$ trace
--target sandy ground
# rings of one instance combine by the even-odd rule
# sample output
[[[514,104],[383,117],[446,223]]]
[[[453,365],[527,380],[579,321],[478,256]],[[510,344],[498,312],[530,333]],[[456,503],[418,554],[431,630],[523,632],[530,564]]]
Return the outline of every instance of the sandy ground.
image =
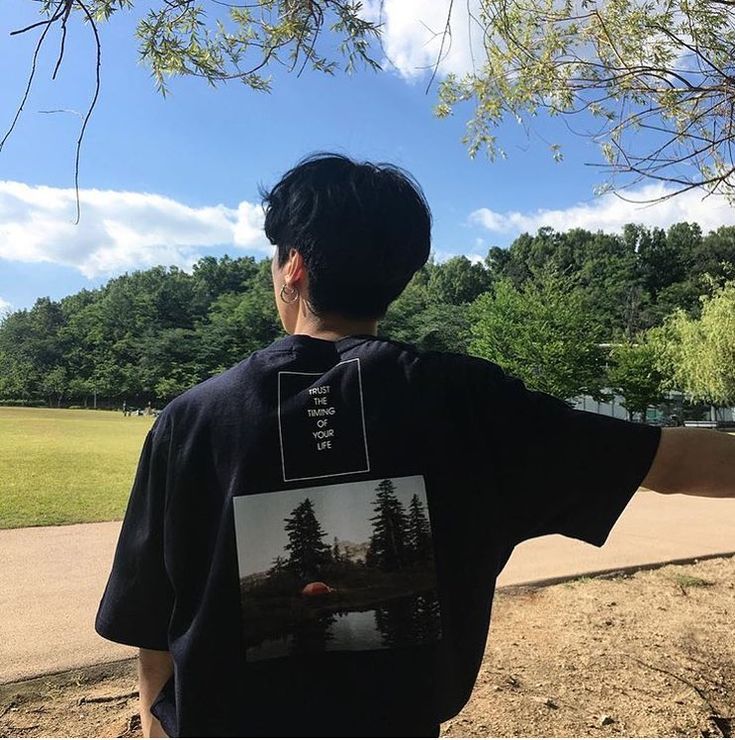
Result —
[[[581,579],[540,589],[510,589],[497,593],[489,643],[473,697],[462,713],[442,727],[447,737],[525,736],[530,737],[665,737],[731,737],[735,722],[735,559],[727,558],[603,579]],[[54,736],[140,736],[133,662],[124,662],[100,668],[0,686],[0,735],[27,737]]]

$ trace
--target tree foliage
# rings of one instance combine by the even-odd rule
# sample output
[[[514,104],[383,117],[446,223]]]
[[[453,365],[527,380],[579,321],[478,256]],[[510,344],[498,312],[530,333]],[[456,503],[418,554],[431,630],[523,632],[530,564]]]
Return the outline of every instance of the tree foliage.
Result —
[[[468,307],[471,300],[489,287],[492,281],[492,275],[483,265],[471,263],[465,256],[458,256],[439,264],[431,261],[418,272],[398,299],[390,306],[387,314],[380,326],[380,335],[415,344],[426,350],[467,352],[470,335]]]
[[[69,23],[77,20],[88,23],[96,36],[96,24],[110,20],[121,11],[139,9],[143,16],[136,26],[140,57],[151,69],[157,88],[165,95],[170,77],[186,75],[202,78],[212,85],[235,79],[256,90],[270,90],[270,81],[266,75],[276,64],[300,73],[307,66],[326,73],[334,73],[340,66],[336,59],[342,54],[346,71],[352,70],[358,61],[376,69],[380,67],[371,55],[370,42],[379,34],[377,25],[363,17],[361,3],[354,0],[262,0],[250,3],[229,3],[209,0],[41,0],[39,9],[44,19],[14,33],[22,33],[38,28],[42,34],[55,27],[64,37]],[[339,38],[338,50],[320,38],[325,31]]]
[[[579,228],[560,233],[545,226],[534,235],[522,233],[506,251],[495,247],[490,249],[487,261],[493,277],[508,277],[517,288],[529,280],[534,270],[551,269],[574,278],[587,300],[590,313],[607,341],[631,340],[641,332],[658,325],[677,307],[697,316],[701,306],[698,296],[712,291],[704,277],[707,273],[717,280],[735,278],[735,228],[726,225],[704,236],[697,224],[682,222],[665,230],[632,224],[626,225],[621,234],[594,233]]]
[[[599,329],[589,316],[584,295],[568,277],[547,271],[536,274],[521,287],[517,289],[508,278],[497,282],[493,292],[481,295],[472,306],[472,330],[471,352],[497,363],[509,373],[522,379],[529,388],[549,393],[563,399],[571,399],[585,394],[600,398],[604,384],[604,355],[600,347],[601,337]]]
[[[613,347],[610,354],[607,376],[611,389],[624,397],[623,405],[629,413],[629,418],[633,419],[633,414],[638,413],[644,418],[648,408],[661,402],[664,398],[667,378],[661,368],[658,348],[653,344],[649,343],[642,337],[640,341],[623,343]]]
[[[563,353],[577,330],[612,344],[635,342],[646,331],[646,343],[657,342],[658,363],[668,362],[663,376],[673,373],[672,360],[663,348],[674,341],[668,316],[678,308],[693,321],[700,317],[706,305],[699,296],[710,296],[726,281],[735,279],[735,227],[723,227],[704,236],[696,224],[682,223],[665,231],[630,225],[619,235],[573,229],[564,233],[541,228],[536,235],[521,234],[508,249],[491,247],[484,265],[459,257],[439,263],[431,260],[416,275],[379,325],[379,335],[430,350],[482,353],[539,387],[532,379]],[[275,308],[269,260],[203,257],[189,274],[177,268],[157,267],[116,277],[97,290],[85,290],[57,301],[40,297],[32,308],[10,312],[0,320],[0,399],[63,405],[144,406],[149,402],[159,407],[189,387],[236,364],[253,351],[272,342],[283,333]],[[580,389],[591,384],[588,357],[574,349],[551,374],[574,369]],[[555,294],[539,298],[538,274],[562,275]],[[497,322],[497,346],[491,346],[493,317],[502,308],[511,324],[505,329]],[[533,332],[524,312],[526,303],[534,306],[530,320],[541,328]],[[571,391],[567,382],[553,386],[561,395]],[[570,332],[561,326],[566,315],[576,328]],[[549,308],[559,303],[567,308],[553,316]]]
[[[339,47],[345,58],[344,67],[350,72],[358,61],[376,69],[380,67],[370,54],[370,41],[378,34],[377,26],[360,15],[361,4],[352,0],[268,0],[246,4],[223,4],[205,0],[169,0],[159,6],[150,9],[145,19],[140,22],[137,31],[142,59],[149,63],[159,90],[165,93],[167,78],[178,75],[191,75],[203,78],[210,84],[235,79],[256,90],[270,90],[270,80],[265,74],[272,65],[284,65],[288,70],[301,72],[307,65],[314,70],[332,74],[339,68],[334,56],[324,49],[328,44],[319,43],[322,32],[328,30],[340,37]],[[105,9],[121,4],[121,0],[96,0]]]
[[[666,183],[679,193],[699,186],[710,192],[735,196],[735,164],[732,157],[733,132],[733,50],[735,46],[735,8],[730,0],[585,0],[578,2],[551,0],[479,0],[475,21],[482,34],[483,48],[472,72],[463,76],[450,75],[440,86],[439,116],[449,116],[459,104],[470,101],[475,107],[465,140],[472,155],[483,148],[491,158],[505,153],[495,135],[499,124],[510,117],[530,128],[541,112],[579,121],[578,126],[597,122],[589,136],[600,142],[612,184],[617,176],[628,176],[624,185],[647,179]],[[558,159],[564,156],[558,146],[552,145],[552,153]]]
[[[48,403],[74,402],[92,404],[95,395],[101,402],[134,405],[168,401],[191,386],[232,365],[257,348],[273,341],[281,332],[270,283],[269,261],[258,264],[251,258],[225,259],[202,258],[190,275],[178,269],[158,267],[112,279],[101,289],[81,292],[57,302],[41,297],[31,309],[10,313],[0,325],[0,398],[34,399],[45,398]]]
[[[667,327],[671,340],[668,345],[671,356],[670,363],[675,369],[675,381],[692,399],[718,406],[735,406],[735,280],[718,287],[712,295],[703,297],[700,318],[692,318],[680,309],[673,315]]]

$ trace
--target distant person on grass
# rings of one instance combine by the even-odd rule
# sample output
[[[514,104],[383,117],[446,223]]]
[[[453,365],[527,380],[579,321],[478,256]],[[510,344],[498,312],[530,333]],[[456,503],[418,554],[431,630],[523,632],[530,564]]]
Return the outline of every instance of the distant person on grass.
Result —
[[[563,401],[529,390],[492,363],[473,357],[415,350],[412,346],[376,337],[378,321],[430,254],[430,211],[418,184],[395,166],[354,162],[342,156],[319,155],[299,163],[266,196],[265,232],[276,248],[272,266],[275,300],[287,335],[177,398],[161,413],[146,439],[108,584],[95,623],[100,635],[139,648],[141,715],[145,735],[214,736],[437,736],[440,723],[458,714],[470,696],[483,655],[496,577],[519,542],[555,532],[600,546],[637,488],[714,497],[735,496],[735,440],[715,432],[657,428],[573,410]]]

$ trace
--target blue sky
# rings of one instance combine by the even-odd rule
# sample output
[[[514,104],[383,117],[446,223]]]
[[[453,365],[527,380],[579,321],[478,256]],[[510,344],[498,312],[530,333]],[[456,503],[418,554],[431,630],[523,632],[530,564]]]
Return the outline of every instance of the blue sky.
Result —
[[[706,229],[734,219],[726,204],[694,194],[655,208],[640,209],[608,196],[601,199],[592,196],[600,174],[584,163],[600,159],[595,145],[571,135],[554,121],[539,124],[545,140],[525,134],[515,122],[506,123],[498,133],[509,159],[491,163],[482,155],[471,161],[461,141],[469,111],[460,109],[451,120],[437,120],[432,114],[436,90],[425,93],[427,72],[419,70],[435,52],[422,36],[446,3],[411,0],[391,0],[385,4],[387,19],[385,48],[396,66],[381,74],[364,71],[332,77],[306,72],[300,77],[279,74],[271,94],[256,93],[236,83],[213,90],[200,80],[176,79],[166,100],[157,93],[147,69],[139,64],[132,14],[119,14],[101,28],[103,46],[102,95],[88,131],[81,162],[82,224],[74,227],[73,176],[74,146],[81,119],[73,113],[43,114],[42,110],[85,110],[93,88],[93,49],[88,30],[74,23],[67,44],[67,53],[56,82],[50,81],[59,39],[53,34],[39,60],[37,82],[16,129],[0,156],[0,309],[29,307],[38,296],[58,298],[86,287],[93,287],[122,272],[155,264],[189,265],[201,254],[266,255],[269,249],[259,230],[258,186],[271,184],[302,156],[318,150],[334,150],[360,158],[393,162],[411,171],[425,189],[434,214],[434,251],[440,260],[457,253],[482,258],[491,245],[507,246],[522,230],[535,231],[540,225],[616,230],[629,220],[664,226],[680,220],[699,220]],[[9,124],[24,88],[36,34],[9,37],[7,33],[36,19],[36,4],[26,0],[4,0],[0,26],[1,127]],[[444,71],[466,64],[467,49],[459,32]],[[564,145],[565,162],[555,164],[548,148],[551,141]]]

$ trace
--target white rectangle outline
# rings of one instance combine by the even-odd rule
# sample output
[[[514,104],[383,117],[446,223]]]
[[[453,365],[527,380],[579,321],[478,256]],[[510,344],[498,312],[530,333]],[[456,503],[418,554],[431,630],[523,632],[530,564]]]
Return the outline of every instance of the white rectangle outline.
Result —
[[[303,480],[311,480],[348,475],[370,471],[370,466],[365,419],[360,357],[341,361],[328,370],[320,372],[279,371],[277,385],[278,419],[283,481],[288,482]],[[357,362],[358,382],[363,433],[367,467],[364,469],[314,476],[291,478],[286,477],[282,427],[281,418],[281,374],[304,375],[321,376],[338,366],[350,362]]]

